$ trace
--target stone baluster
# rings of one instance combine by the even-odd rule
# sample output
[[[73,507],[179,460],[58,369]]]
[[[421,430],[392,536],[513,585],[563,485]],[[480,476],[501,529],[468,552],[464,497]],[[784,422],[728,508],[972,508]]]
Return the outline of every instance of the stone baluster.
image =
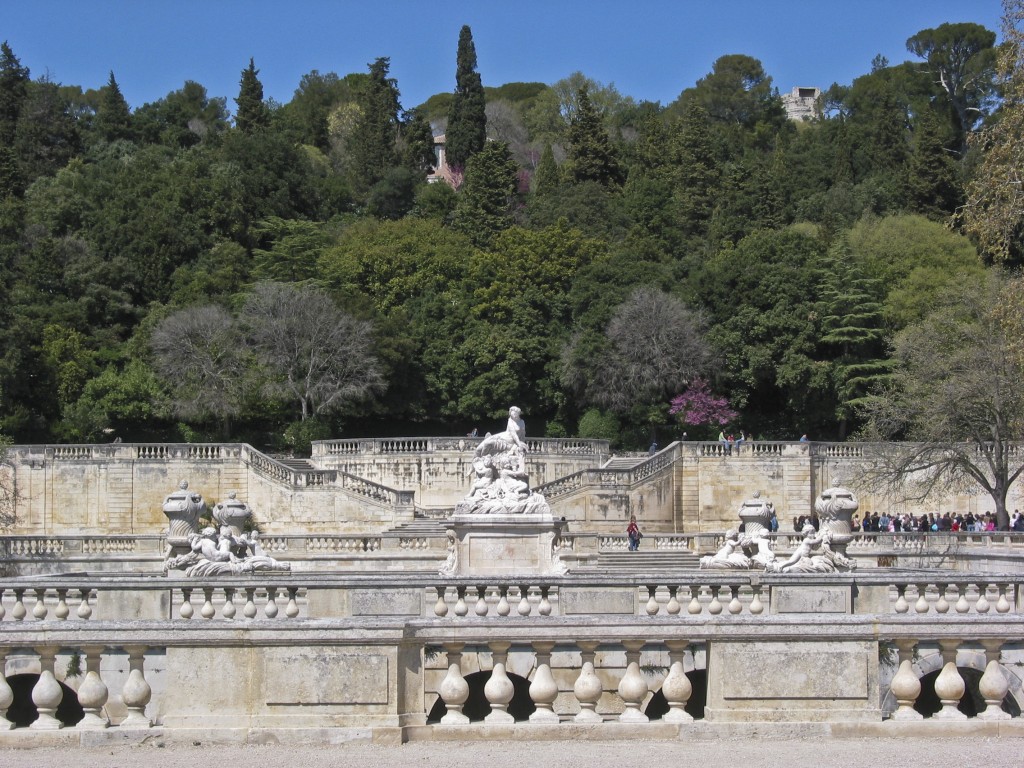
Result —
[[[946,593],[948,585],[944,583],[937,584],[938,594],[938,598],[935,605],[935,609],[937,613],[942,614],[948,613],[950,606],[946,598]]]
[[[277,617],[279,610],[276,600],[277,600],[278,588],[267,586],[267,602],[264,607],[264,614],[269,619],[273,619]]]
[[[749,612],[753,615],[760,615],[764,610],[764,605],[761,600],[762,588],[761,584],[752,585],[752,598],[749,607]]]
[[[966,689],[965,683],[956,666],[956,658],[959,640],[955,639],[941,639],[939,643],[944,664],[942,669],[935,681],[935,690],[942,704],[942,709],[933,716],[937,719],[948,720],[966,720],[966,715],[958,710],[958,704]]]
[[[79,588],[80,601],[76,612],[79,619],[84,621],[89,619],[92,614],[92,608],[90,604],[90,599],[92,590],[89,588]]]
[[[929,612],[930,606],[926,598],[927,584],[917,584],[916,586],[918,594],[918,598],[915,604],[915,611],[919,614],[923,614]]]
[[[968,613],[970,609],[970,605],[967,599],[968,583],[957,583],[956,585],[958,592],[958,599],[954,608],[957,613],[963,614]]]
[[[999,662],[1001,645],[1003,641],[998,639],[986,639],[981,641],[985,649],[987,664],[979,684],[979,691],[987,704],[985,710],[978,714],[978,719],[989,720],[999,720],[1010,719],[1011,715],[1002,709],[1002,703],[1007,693],[1009,686],[1005,675]]]
[[[225,597],[221,612],[223,617],[227,620],[232,620],[236,614],[236,607],[234,603],[235,588],[224,588]]]
[[[446,725],[454,725],[469,724],[469,719],[462,711],[463,707],[469,696],[469,686],[461,672],[461,663],[463,643],[443,643],[446,652],[449,671],[438,687],[438,694],[446,706],[447,712],[441,719],[440,723]]]
[[[252,587],[245,588],[246,600],[243,610],[243,616],[248,619],[253,619],[258,615],[258,610],[255,601],[256,588]]]
[[[459,617],[465,617],[468,613],[468,606],[465,599],[466,591],[466,586],[457,586],[457,601],[454,610],[455,615]]]
[[[643,723],[648,722],[649,718],[639,710],[648,693],[649,689],[639,667],[639,662],[641,650],[646,642],[642,640],[624,640],[623,644],[626,652],[626,669],[619,685],[618,692],[624,704],[624,709],[618,718],[620,722]]]
[[[519,588],[520,600],[517,607],[517,613],[521,616],[529,616],[531,612],[532,608],[528,598],[529,594],[529,585],[520,585]]]
[[[54,670],[55,658],[57,649],[53,647],[43,647],[34,649],[39,656],[41,670],[39,678],[32,690],[32,701],[37,706],[38,718],[30,725],[30,729],[43,730],[54,730],[62,728],[63,724],[56,718],[56,711],[62,700],[63,694],[61,686],[54,676]]]
[[[737,585],[730,587],[731,593],[731,599],[728,605],[728,609],[729,613],[734,615],[739,614],[742,610],[742,604],[739,598],[740,587]]]
[[[895,612],[901,614],[909,612],[909,604],[905,596],[907,585],[905,584],[896,584],[897,594],[897,599],[894,605]]]
[[[54,614],[57,619],[62,621],[66,620],[70,613],[70,610],[67,604],[67,589],[57,589],[58,600],[57,605],[54,610]]]
[[[701,587],[698,585],[691,585],[689,588],[691,598],[689,602],[687,610],[689,614],[694,615],[700,614],[702,611],[702,606],[699,600]]]
[[[194,610],[191,604],[191,600],[192,588],[182,588],[182,603],[179,609],[179,615],[186,620],[191,619],[194,614]]]
[[[890,684],[890,688],[899,705],[890,718],[896,721],[921,720],[923,716],[913,708],[921,691],[920,681],[913,668],[913,652],[916,645],[916,640],[903,638],[896,641],[899,654],[899,667]]]
[[[978,589],[978,599],[975,604],[975,611],[979,614],[987,614],[989,611],[991,606],[987,598],[988,583],[979,582],[977,585]]]
[[[491,707],[491,711],[485,718],[485,722],[491,724],[505,724],[514,722],[514,717],[507,712],[507,708],[514,695],[514,685],[508,677],[506,670],[507,656],[511,643],[506,641],[495,641],[487,644],[491,651],[493,660],[492,673],[484,687],[484,693]]]
[[[669,651],[670,665],[670,670],[662,685],[662,692],[669,706],[669,710],[663,718],[665,722],[680,723],[692,722],[693,717],[685,711],[685,707],[692,693],[692,686],[684,671],[684,662],[685,652],[688,644],[686,640],[675,639],[664,641]]]
[[[553,711],[553,706],[558,694],[558,687],[553,677],[550,665],[552,651],[555,645],[553,641],[533,642],[536,659],[536,669],[529,688],[530,696],[536,707],[535,711],[530,715],[529,722],[540,723],[559,723],[559,716]]]
[[[998,593],[998,599],[996,605],[996,612],[1001,614],[1008,613],[1011,609],[1012,606],[1007,597],[1010,587],[1009,583],[1000,583],[996,585]]]
[[[710,586],[712,598],[708,606],[708,610],[711,615],[719,615],[723,610],[723,606],[719,599],[719,594],[721,587],[716,585]]]
[[[108,698],[108,690],[101,678],[100,673],[101,656],[104,649],[100,646],[87,646],[82,649],[85,658],[86,668],[86,673],[78,691],[78,700],[84,711],[84,715],[76,727],[83,730],[104,729],[109,726],[109,721],[105,715],[103,710]]]
[[[32,613],[35,619],[40,621],[45,619],[48,613],[48,610],[45,604],[45,595],[46,591],[45,587],[40,589],[34,589],[36,600]]]
[[[15,603],[12,609],[12,618],[16,621],[23,621],[27,613],[23,600],[25,589],[14,589],[15,599]]]
[[[150,701],[152,692],[151,688],[144,675],[144,655],[146,646],[127,646],[123,649],[128,654],[129,668],[129,674],[122,690],[121,697],[128,713],[119,726],[123,728],[152,728],[152,723],[145,714],[145,709]]]
[[[678,600],[678,586],[669,586],[669,599],[666,608],[667,614],[674,616],[678,615],[681,611],[682,607]]]
[[[542,616],[549,616],[552,612],[552,605],[550,601],[549,593],[551,588],[550,585],[544,585],[540,587],[541,597],[538,607],[538,613]]]
[[[6,678],[6,660],[8,653],[8,649],[4,647],[0,647],[0,731],[9,730],[15,726],[6,717],[7,712],[14,700],[14,694]]]
[[[597,641],[578,641],[578,645],[581,651],[581,668],[579,676],[574,684],[574,694],[580,706],[580,710],[574,718],[576,722],[587,723],[600,723],[603,718],[595,711],[602,694],[603,687],[600,679],[596,673],[594,663],[597,648],[599,644]]]
[[[499,585],[499,593],[500,597],[496,606],[496,612],[498,616],[507,617],[511,612],[511,606],[508,600],[508,585]]]
[[[489,607],[486,600],[487,590],[485,585],[476,586],[477,599],[474,607],[474,611],[477,616],[484,617],[489,613]]]
[[[204,599],[204,603],[200,610],[200,614],[204,619],[211,620],[217,613],[212,601],[213,593],[213,587],[203,587]]]
[[[285,610],[285,614],[287,618],[292,619],[296,618],[299,614],[300,610],[297,603],[297,599],[298,587],[287,587],[288,599]]]
[[[449,609],[445,600],[446,586],[442,585],[440,586],[436,586],[435,589],[437,595],[437,599],[434,605],[434,612],[435,616],[442,618],[448,614]]]
[[[656,598],[657,585],[646,585],[646,589],[649,597],[645,607],[646,613],[651,616],[657,615],[660,609],[659,603]]]

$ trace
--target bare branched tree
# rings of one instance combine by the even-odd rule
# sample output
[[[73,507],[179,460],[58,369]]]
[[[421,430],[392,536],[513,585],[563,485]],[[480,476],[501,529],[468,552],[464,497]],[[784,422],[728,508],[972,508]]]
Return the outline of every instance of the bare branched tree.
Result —
[[[991,273],[980,283],[965,282],[944,298],[943,304],[920,322],[905,329],[894,339],[895,372],[890,386],[869,401],[867,437],[902,442],[875,443],[870,453],[872,459],[862,479],[896,499],[924,501],[936,493],[980,488],[992,498],[999,528],[1008,528],[1007,492],[1024,470],[1024,452],[1018,442],[1024,438],[1024,359],[1019,318],[1024,309],[1024,286],[1020,278],[1008,280],[1001,273]]]
[[[271,282],[259,283],[242,308],[241,319],[250,343],[268,378],[267,393],[299,402],[302,420],[335,410],[350,400],[362,398],[383,387],[384,380],[373,350],[372,326],[369,322],[356,319],[339,309],[327,294],[313,287]]]
[[[606,329],[604,351],[594,363],[592,376],[587,387],[588,398],[600,406],[623,414],[635,405],[667,401],[669,396],[683,387],[695,376],[706,370],[710,360],[710,353],[703,336],[704,322],[701,314],[690,309],[679,299],[655,287],[639,287],[615,311]]]
[[[161,321],[154,331],[151,340],[154,369],[172,390],[174,411],[182,418],[201,420],[212,418],[220,421],[225,432],[229,430],[230,420],[238,415],[242,408],[245,373],[245,350],[242,336],[231,314],[219,306],[209,305],[180,310]]]

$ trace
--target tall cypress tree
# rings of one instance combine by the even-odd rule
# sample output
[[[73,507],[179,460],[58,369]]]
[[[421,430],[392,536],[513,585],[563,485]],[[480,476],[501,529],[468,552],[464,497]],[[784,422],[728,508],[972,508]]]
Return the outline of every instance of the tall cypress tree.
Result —
[[[108,83],[102,90],[102,96],[97,112],[94,128],[98,137],[108,142],[131,138],[131,117],[128,105],[117,83],[113,71],[109,75]]]
[[[399,94],[396,80],[389,77],[390,58],[381,57],[369,66],[369,78],[359,99],[361,113],[349,137],[348,148],[351,153],[356,185],[365,190],[383,178],[387,170],[399,164],[399,158],[397,146],[400,107]]]
[[[11,147],[13,144],[18,117],[27,98],[30,78],[28,67],[23,67],[6,41],[0,44],[0,146]]]
[[[239,95],[235,100],[238,108],[235,118],[235,124],[243,133],[251,134],[268,127],[270,122],[270,115],[269,110],[263,99],[263,87],[258,77],[259,72],[254,65],[254,59],[250,58],[249,66],[241,74]]]
[[[471,156],[483,149],[486,139],[485,97],[480,74],[476,71],[477,58],[470,27],[464,25],[460,32],[457,55],[456,88],[450,109],[446,137],[446,156],[448,164],[454,167],[463,168]]]
[[[934,115],[929,111],[924,111],[917,119],[914,133],[912,153],[907,164],[907,196],[912,209],[931,218],[943,219],[953,212],[961,202],[962,194],[959,183],[956,163],[949,154],[941,139],[939,126]]]

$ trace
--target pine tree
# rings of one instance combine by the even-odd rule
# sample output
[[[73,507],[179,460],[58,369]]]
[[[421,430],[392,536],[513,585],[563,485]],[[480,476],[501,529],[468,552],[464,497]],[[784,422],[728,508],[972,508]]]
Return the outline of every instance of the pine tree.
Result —
[[[533,193],[538,196],[548,195],[558,189],[559,183],[559,171],[554,156],[553,149],[551,143],[546,143],[534,176]]]
[[[926,111],[918,118],[914,136],[912,153],[907,164],[907,197],[913,210],[929,217],[941,219],[952,213],[960,203],[961,196],[956,163],[943,145],[936,119],[931,112]]]
[[[132,138],[131,123],[131,116],[128,105],[117,83],[113,71],[109,75],[108,83],[102,90],[102,95],[94,124],[94,130],[100,139],[110,142]]]
[[[369,78],[359,101],[361,113],[349,137],[348,143],[355,175],[354,184],[365,190],[384,178],[387,170],[399,164],[397,146],[400,106],[397,82],[389,76],[390,59],[382,56],[369,66]]]
[[[577,108],[568,130],[570,148],[565,167],[568,179],[576,183],[593,181],[607,187],[617,187],[623,183],[625,174],[612,145],[599,113],[592,103],[587,86],[583,85],[579,90]]]
[[[496,235],[512,224],[511,204],[516,190],[518,168],[506,144],[502,142],[489,142],[484,148],[470,159],[454,211],[452,227],[468,235],[478,247],[486,248]]]
[[[688,235],[700,235],[705,233],[713,211],[716,197],[715,192],[719,186],[721,174],[716,160],[709,126],[710,118],[706,110],[697,103],[689,103],[680,121],[674,125],[670,139],[670,149],[672,164],[678,169],[674,179],[674,195],[680,228]]]
[[[434,150],[434,140],[430,125],[426,118],[418,112],[414,111],[407,115],[403,130],[404,148],[404,165],[411,171],[422,179],[430,170],[436,161]]]
[[[254,65],[254,59],[250,57],[250,64],[241,74],[239,95],[235,100],[238,108],[235,118],[235,126],[244,133],[251,134],[267,128],[270,123],[270,112],[263,100],[263,87],[258,77],[259,72]]]
[[[446,137],[446,156],[448,164],[457,168],[463,168],[471,157],[483,148],[486,140],[485,96],[480,75],[476,70],[477,58],[470,27],[464,25],[460,32],[457,53],[456,88],[450,109]]]
[[[29,69],[22,66],[6,41],[0,44],[0,146],[10,147],[14,144],[15,131],[19,115],[28,95],[28,89],[30,80]]]

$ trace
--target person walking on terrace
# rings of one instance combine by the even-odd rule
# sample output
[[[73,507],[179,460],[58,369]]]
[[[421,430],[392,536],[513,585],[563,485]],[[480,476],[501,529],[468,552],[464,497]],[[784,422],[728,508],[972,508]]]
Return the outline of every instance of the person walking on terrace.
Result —
[[[631,515],[628,527],[627,526],[628,547],[629,551],[638,551],[640,540],[642,538],[642,534],[639,529],[635,515]]]

